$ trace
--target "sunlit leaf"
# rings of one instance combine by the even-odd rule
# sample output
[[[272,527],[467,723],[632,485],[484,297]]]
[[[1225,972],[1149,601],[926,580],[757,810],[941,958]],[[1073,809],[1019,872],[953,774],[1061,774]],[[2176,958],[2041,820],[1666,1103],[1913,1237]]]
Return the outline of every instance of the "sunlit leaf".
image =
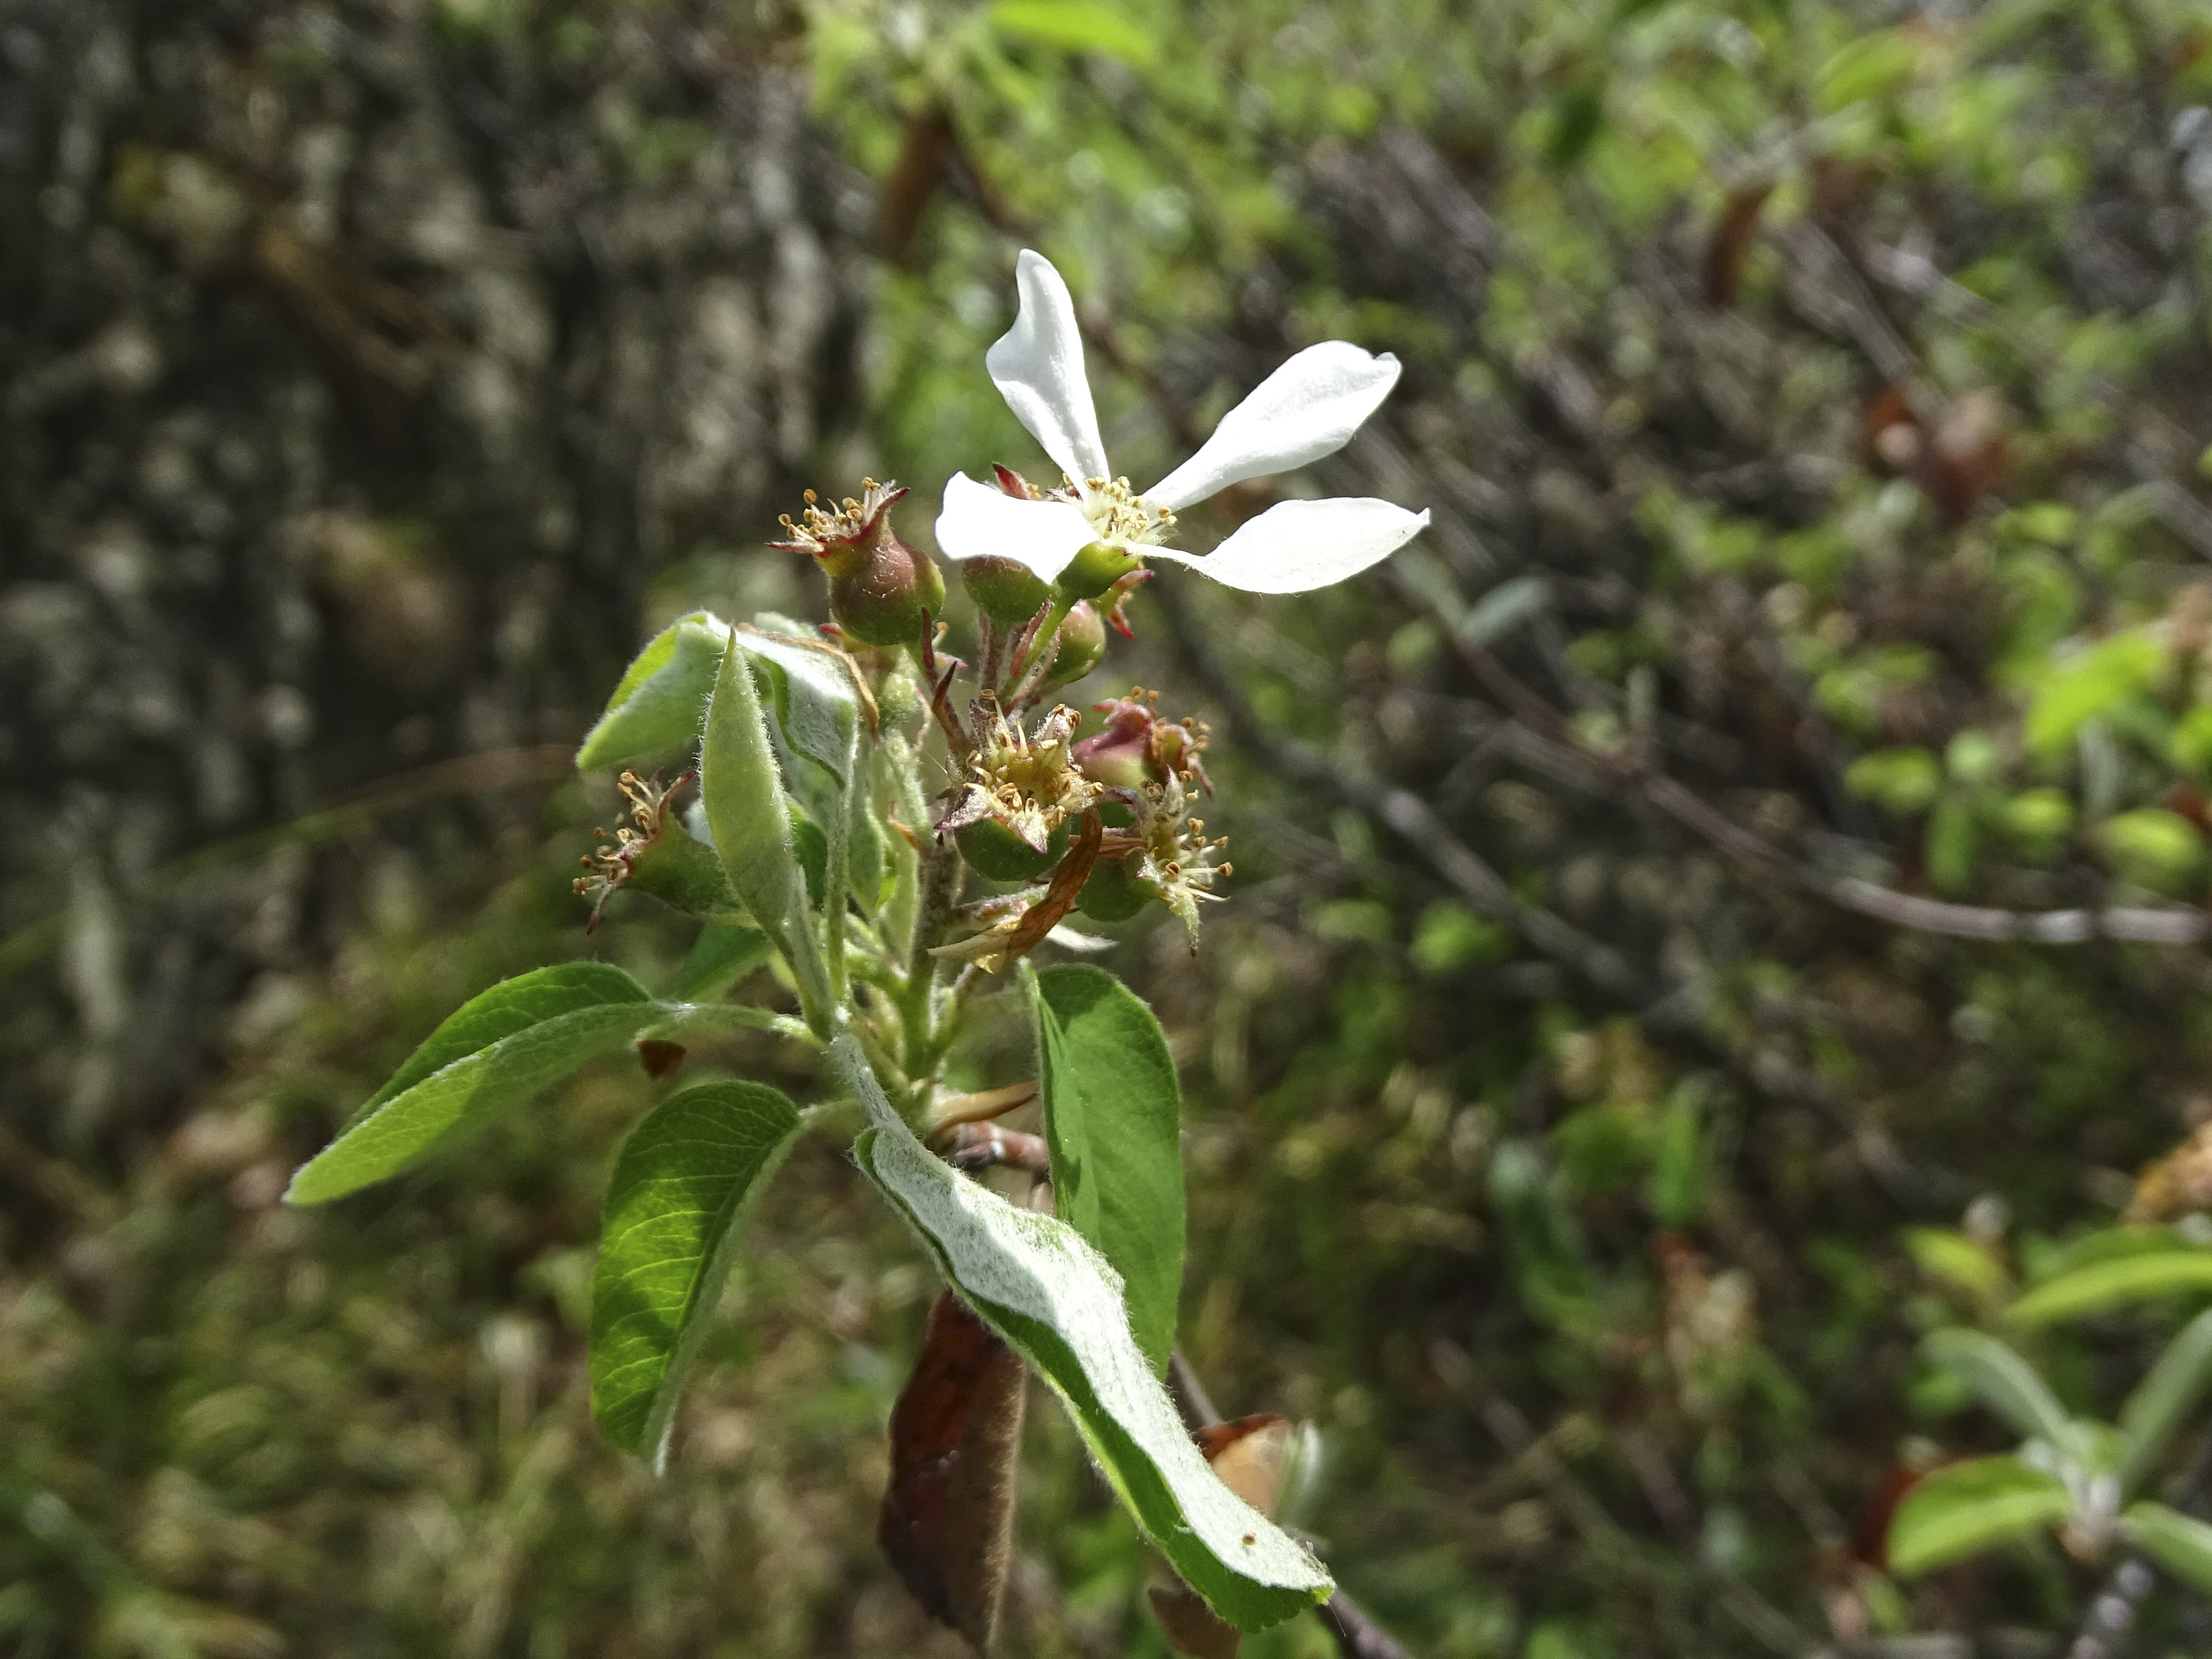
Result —
[[[1071,52],[1096,51],[1140,69],[1150,66],[1157,56],[1157,43],[1152,35],[1115,8],[1086,0],[996,0],[988,13],[993,26],[1002,33]]]
[[[1164,1373],[1174,1343],[1183,1263],[1185,1222],[1179,1081],[1163,1034],[1151,1010],[1109,973],[1085,964],[1060,964],[1034,974],[1031,1001],[1039,1057],[1045,1138],[1050,1149],[1056,1212],[1097,1249],[1121,1277],[1131,1331],[1155,1370]]]
[[[1234,1494],[1214,1475],[1183,1428],[1165,1391],[1131,1336],[1114,1271],[1073,1228],[1054,1218],[1016,1206],[931,1156],[889,1105],[851,1037],[834,1042],[831,1054],[866,1106],[871,1124],[854,1147],[862,1169],[911,1224],[962,1297],[1030,1363],[1062,1400],[1089,1450],[1141,1530],[1216,1612],[1248,1631],[1275,1624],[1324,1599],[1333,1587],[1328,1574],[1300,1546]]]
[[[645,647],[617,685],[601,717],[579,749],[575,764],[588,770],[691,748],[698,740],[703,711],[729,632],[726,623],[702,611],[678,619]]]
[[[2005,1267],[1979,1243],[1956,1231],[1925,1227],[1909,1230],[1903,1238],[1906,1248],[1923,1271],[1982,1300],[1998,1303],[2009,1294],[2012,1282]]]
[[[774,939],[796,914],[804,921],[798,895],[799,876],[782,781],[769,739],[752,674],[733,638],[723,651],[706,723],[701,763],[701,793],[713,841],[734,889],[754,919]]]
[[[339,1137],[296,1173],[285,1196],[293,1204],[326,1202],[401,1171],[446,1139],[531,1095],[592,1057],[623,1043],[664,1012],[629,975],[605,963],[576,963],[536,970],[487,989],[447,1018],[371,1099]]]
[[[1924,1572],[2063,1521],[2071,1510],[2066,1487],[2055,1477],[2007,1455],[1969,1461],[1934,1471],[1913,1486],[1898,1506],[1887,1534],[1887,1559],[1892,1571],[1905,1577]]]
[[[2102,1312],[2132,1304],[2179,1294],[2212,1292],[2212,1249],[2194,1249],[2131,1255],[2100,1261],[2053,1276],[2027,1292],[2008,1310],[2008,1317],[2016,1324],[2032,1326]]]
[[[647,1115],[624,1143],[608,1184],[599,1255],[592,1282],[590,1357],[592,1412],[611,1439],[660,1468],[665,1463],[673,1412],[734,1260],[744,1216],[796,1138],[802,1119],[784,1095],[761,1085],[724,1081],[696,1086],[669,1097]]]

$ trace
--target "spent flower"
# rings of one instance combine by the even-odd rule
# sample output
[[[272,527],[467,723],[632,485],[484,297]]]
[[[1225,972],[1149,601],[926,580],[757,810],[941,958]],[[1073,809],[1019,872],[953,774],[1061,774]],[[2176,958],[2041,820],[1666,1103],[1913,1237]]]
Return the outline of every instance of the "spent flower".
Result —
[[[1024,732],[1020,720],[994,708],[978,708],[981,738],[969,762],[969,778],[958,799],[936,827],[939,834],[954,833],[964,857],[978,872],[997,880],[1025,880],[1055,863],[1066,844],[1068,824],[1093,802],[1095,787],[1073,763],[1073,735],[1080,717],[1062,704],[1040,720],[1034,734]]]

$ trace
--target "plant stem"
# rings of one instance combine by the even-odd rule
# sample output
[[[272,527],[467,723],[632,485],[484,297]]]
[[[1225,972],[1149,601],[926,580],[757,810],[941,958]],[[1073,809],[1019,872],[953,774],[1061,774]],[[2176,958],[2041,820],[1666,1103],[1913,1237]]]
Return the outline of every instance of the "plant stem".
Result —
[[[922,855],[917,911],[909,951],[906,987],[900,1001],[908,1072],[920,1087],[928,1074],[938,1047],[933,992],[939,963],[931,953],[957,899],[965,868],[950,838],[933,837]]]
[[[1071,610],[1073,602],[1055,597],[1023,650],[1007,673],[1010,690],[1002,702],[1008,712],[1018,711],[1032,699],[1048,671],[1055,654],[1057,636]]]

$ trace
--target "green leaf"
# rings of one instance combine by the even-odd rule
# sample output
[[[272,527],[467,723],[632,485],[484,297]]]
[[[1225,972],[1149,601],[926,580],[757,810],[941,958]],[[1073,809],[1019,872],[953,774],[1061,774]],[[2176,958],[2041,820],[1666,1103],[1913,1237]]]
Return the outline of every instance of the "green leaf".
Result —
[[[2199,1403],[2212,1379],[2212,1309],[2195,1317],[2167,1346],[2124,1406],[2119,1420],[2122,1451],[2117,1473],[2124,1493],[2135,1489],[2148,1474],[2172,1434]]]
[[[732,921],[711,920],[703,927],[679,970],[675,998],[681,1002],[700,1002],[721,995],[765,963],[774,950],[770,939],[758,929]]]
[[[2189,818],[2160,808],[2143,808],[2116,815],[2097,828],[2096,837],[2107,862],[2124,878],[2160,892],[2180,896],[2188,891],[2203,860],[2203,840]]]
[[[1905,1247],[1923,1271],[1983,1300],[2000,1304],[2008,1294],[2012,1285],[2005,1267],[1976,1241],[1956,1231],[1923,1227],[1909,1230],[1903,1237]]]
[[[1905,817],[1923,811],[1934,802],[1942,783],[1942,769],[1935,756],[1923,747],[1900,747],[1878,750],[1861,757],[1845,771],[1845,786],[1854,795],[1872,801],[1894,814]]]
[[[847,776],[855,729],[862,718],[857,685],[841,653],[825,643],[739,628],[734,641],[750,662],[764,708],[774,720],[775,734],[789,750],[826,771],[835,787],[841,787]],[[789,779],[795,793],[805,793],[799,775]]]
[[[2007,1312],[2014,1324],[2030,1327],[2109,1310],[2130,1304],[2182,1293],[2212,1291],[2212,1249],[2189,1249],[2131,1255],[2100,1261],[2057,1274],[2023,1295]]]
[[[521,1100],[592,1056],[625,1042],[663,1012],[635,980],[607,963],[576,963],[537,970],[489,988],[447,1018],[369,1101],[333,1143],[296,1172],[285,1197],[295,1205],[323,1203],[398,1173],[447,1139]]]
[[[931,1156],[889,1105],[852,1036],[835,1042],[831,1054],[865,1106],[872,1124],[854,1146],[862,1170],[915,1229],[953,1286],[1060,1396],[1086,1446],[1141,1530],[1218,1613],[1246,1630],[1266,1628],[1324,1600],[1334,1587],[1327,1571],[1290,1537],[1233,1494],[1206,1464],[1130,1334],[1114,1269],[1073,1227],[1057,1218],[1016,1206]]]
[[[2054,755],[2068,743],[2082,724],[2108,711],[2118,702],[2147,689],[2164,669],[2167,648],[2156,634],[2138,630],[2118,635],[2057,661],[2038,684],[2026,716],[2025,732],[2029,746],[2039,754]]]
[[[2173,1576],[2203,1594],[2212,1595],[2212,1526],[2154,1502],[2142,1502],[2130,1506],[2124,1516],[2126,1528],[2139,1547]]]
[[[680,618],[648,643],[623,677],[600,719],[580,746],[575,763],[580,769],[592,770],[691,746],[698,739],[702,717],[731,629],[710,613],[700,611]]]
[[[1898,1507],[1888,1531],[1887,1554],[1891,1571],[1905,1577],[1919,1574],[2065,1520],[2072,1507],[2066,1488],[2055,1476],[2031,1468],[2014,1456],[1994,1456],[1966,1462],[1934,1471],[1912,1486]]]
[[[1057,1213],[1098,1250],[1121,1277],[1132,1334],[1156,1372],[1164,1373],[1174,1343],[1186,1240],[1179,1080],[1163,1033],[1151,1010],[1112,975],[1096,967],[1066,963],[1028,975],[1039,1060],[1039,1079]]]
[[[1000,32],[1070,52],[1097,51],[1140,69],[1151,66],[1157,55],[1157,43],[1152,35],[1113,7],[1082,0],[998,0],[989,9],[990,22]]]
[[[701,793],[711,836],[732,886],[757,923],[773,939],[780,939],[794,915],[804,927],[804,908],[795,890],[799,877],[783,783],[768,737],[754,678],[733,636],[723,653],[707,718],[702,752]]]
[[[1924,1358],[1962,1380],[1987,1407],[2026,1437],[2041,1437],[2063,1454],[2072,1451],[2076,1438],[2072,1419],[2034,1370],[2014,1349],[1982,1332],[1951,1328],[1931,1334],[1921,1345]]]
[[[609,1182],[599,1255],[593,1278],[589,1361],[593,1413],[611,1439],[650,1462],[657,1473],[664,1468],[675,1407],[729,1273],[745,1216],[795,1139],[803,1121],[789,1100],[774,1088],[724,1081],[690,1088],[662,1102],[635,1128],[623,1145]]]
[[[1832,54],[1816,76],[1816,101],[1824,112],[1837,111],[1856,102],[1883,97],[1910,81],[1917,68],[1918,49],[1916,41],[1900,29],[1863,33]]]

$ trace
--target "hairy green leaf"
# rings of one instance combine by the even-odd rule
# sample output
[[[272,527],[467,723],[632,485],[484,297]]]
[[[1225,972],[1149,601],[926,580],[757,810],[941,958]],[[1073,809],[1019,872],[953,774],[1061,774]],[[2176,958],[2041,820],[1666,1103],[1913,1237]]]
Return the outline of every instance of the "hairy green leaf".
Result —
[[[796,902],[799,875],[783,784],[769,743],[754,680],[733,638],[723,653],[708,715],[702,754],[701,793],[712,838],[733,888],[754,919],[774,939],[781,936],[795,915],[804,927],[804,906]]]
[[[2122,1452],[2117,1474],[2124,1493],[2136,1489],[2180,1425],[2198,1405],[2212,1381],[2212,1309],[2195,1317],[2168,1345],[2124,1406],[2119,1420]]]
[[[2071,1451],[2075,1439],[2072,1419],[2028,1363],[2012,1348],[1982,1332],[1953,1328],[1931,1334],[1922,1345],[1924,1358],[1961,1379],[1988,1407],[2026,1437],[2041,1437],[2062,1452]]]
[[[826,772],[834,783],[841,786],[848,775],[854,732],[863,718],[855,680],[837,651],[822,642],[741,628],[735,632],[736,643],[750,662],[763,706],[774,720],[775,733],[791,750]],[[805,793],[799,776],[789,780],[795,793]]]
[[[929,1154],[888,1103],[853,1038],[840,1036],[831,1052],[866,1107],[872,1124],[854,1146],[863,1170],[916,1230],[954,1288],[1046,1380],[1066,1405],[1085,1444],[1142,1531],[1219,1614],[1249,1631],[1279,1623],[1325,1598],[1334,1586],[1325,1570],[1285,1534],[1229,1491],[1206,1464],[1130,1334],[1114,1269],[1066,1222],[1015,1206]]]
[[[580,769],[590,770],[690,747],[698,740],[702,714],[731,629],[709,612],[701,611],[681,617],[648,643],[626,672],[601,717],[580,746],[575,763]]]
[[[610,1439],[663,1468],[673,1413],[733,1261],[744,1218],[794,1140],[803,1120],[787,1098],[770,1087],[724,1081],[690,1088],[662,1102],[631,1133],[617,1158],[607,1190],[599,1256],[593,1279],[589,1358],[592,1410]]]
[[[1887,1532],[1887,1555],[1891,1571],[1906,1576],[1924,1572],[2064,1520],[2070,1510],[2070,1498],[2062,1481],[2011,1456],[1995,1456],[1966,1462],[1934,1471],[1912,1486],[1899,1505]]]
[[[285,1197],[295,1205],[323,1203],[399,1172],[449,1137],[528,1096],[592,1056],[618,1046],[659,1015],[661,1009],[629,975],[605,963],[576,963],[539,969],[493,987],[471,1000],[437,1029],[330,1145],[295,1174]]]
[[[1066,963],[1028,975],[1039,1063],[1039,1079],[1057,1212],[1102,1254],[1121,1278],[1132,1333],[1155,1371],[1164,1373],[1174,1342],[1185,1243],[1184,1187],[1180,1140],[1181,1097],[1176,1072],[1158,1021],[1147,1006],[1110,975],[1096,967]]]
[[[2126,1530],[2143,1551],[2178,1578],[2201,1594],[2212,1595],[2212,1525],[2154,1502],[2142,1502],[2130,1506],[2124,1516]]]
[[[699,1002],[722,994],[766,963],[774,950],[770,939],[758,929],[734,920],[710,919],[702,927],[679,969],[675,997],[682,1002]]]
[[[2181,1293],[2212,1291],[2212,1249],[2191,1249],[2131,1255],[2099,1261],[2054,1276],[2025,1293],[2007,1312],[2015,1324],[2032,1326],[2106,1311],[2123,1305]]]

